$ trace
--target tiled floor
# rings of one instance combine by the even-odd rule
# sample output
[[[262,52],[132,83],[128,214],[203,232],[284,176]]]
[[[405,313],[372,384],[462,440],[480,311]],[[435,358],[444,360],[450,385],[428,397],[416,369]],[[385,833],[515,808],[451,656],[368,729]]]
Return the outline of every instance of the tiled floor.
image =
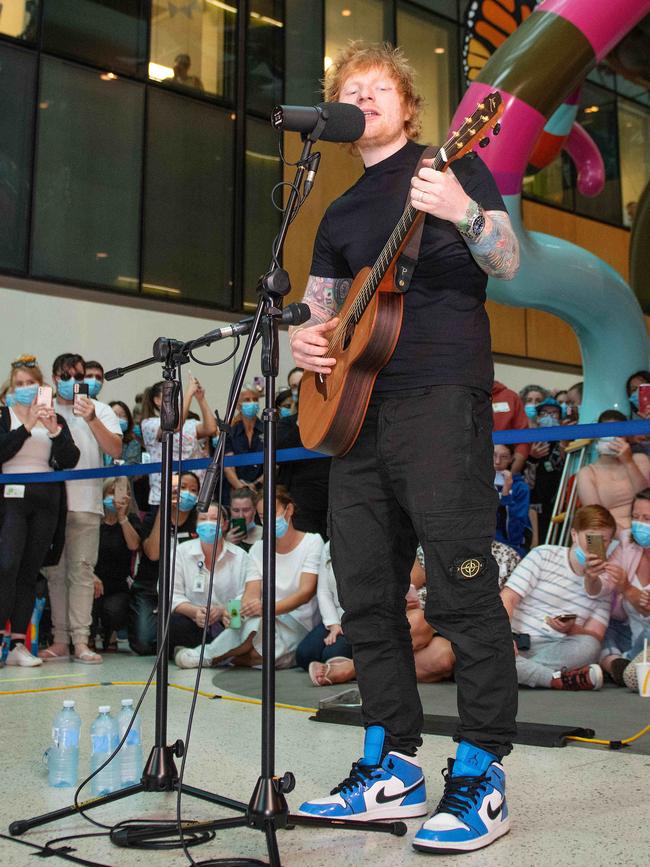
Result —
[[[650,757],[588,748],[547,749],[519,746],[507,760],[509,805],[513,820],[513,832],[491,847],[475,854],[435,859],[436,865],[537,867],[647,865],[650,842]],[[56,663],[34,670],[10,668],[0,671],[0,692],[14,692],[0,696],[0,717],[5,740],[2,750],[2,832],[6,834],[10,822],[69,804],[72,792],[48,788],[42,753],[48,742],[51,722],[63,698],[76,698],[82,718],[82,770],[87,767],[89,728],[100,703],[119,705],[120,697],[138,697],[141,686],[113,684],[117,681],[143,681],[151,662],[120,654],[95,667]],[[186,774],[187,783],[247,802],[259,773],[260,707],[253,703],[199,697]],[[361,733],[358,728],[312,723],[304,711],[277,710],[277,772],[292,770],[298,779],[295,791],[289,796],[289,807],[296,807],[307,797],[324,794],[348,773],[351,761],[358,757]],[[345,867],[349,865],[421,865],[427,856],[412,851],[409,839],[419,820],[413,820],[406,838],[337,829],[278,831],[283,866],[292,867]],[[77,841],[75,854],[101,865],[182,865],[188,863],[182,852],[146,852],[120,849],[103,837]],[[221,832],[215,841],[192,850],[197,861],[215,857],[267,858],[263,835],[255,830],[239,829]],[[133,817],[172,818],[175,813],[175,795],[142,794],[92,812],[96,819],[110,823]],[[433,809],[441,791],[440,772],[452,747],[447,739],[427,735],[421,757],[427,775],[430,805]],[[184,736],[191,696],[187,691],[169,690],[169,742]],[[28,832],[22,839],[42,844],[54,837],[97,830],[79,817]],[[30,849],[0,838],[0,863],[20,866],[38,863]],[[193,799],[183,799],[183,816],[205,820],[229,813]],[[153,740],[154,706],[153,692],[144,705],[144,739],[149,746]],[[169,679],[182,686],[194,685],[194,672],[179,672],[172,666]],[[202,675],[202,689],[213,694],[212,671]],[[64,864],[55,857],[47,863]],[[17,693],[42,688],[48,691]]]

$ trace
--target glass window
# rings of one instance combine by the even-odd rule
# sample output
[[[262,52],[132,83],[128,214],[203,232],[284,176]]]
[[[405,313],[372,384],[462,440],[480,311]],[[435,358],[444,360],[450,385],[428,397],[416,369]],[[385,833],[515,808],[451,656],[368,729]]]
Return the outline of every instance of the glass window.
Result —
[[[244,302],[257,304],[256,290],[259,276],[267,272],[271,259],[272,244],[280,227],[281,215],[270,200],[274,186],[282,179],[282,171],[278,148],[278,135],[268,123],[249,118],[247,125],[245,204],[244,277]],[[277,191],[275,201],[281,200],[282,193]]]
[[[563,153],[546,167],[533,175],[525,176],[523,182],[523,193],[561,207],[573,210],[574,204],[575,170],[569,156]]]
[[[79,67],[71,63],[43,56],[41,60],[37,154],[33,222],[32,271],[35,275],[134,290],[137,286],[139,251],[142,129],[144,102],[144,86],[115,76]]]
[[[459,8],[458,0],[417,0],[418,5],[424,7],[429,10],[446,16],[455,20],[459,17]],[[461,5],[466,5],[466,3],[461,3]]]
[[[322,0],[308,4],[301,0],[285,0],[287,32],[285,46],[285,87],[284,102],[295,105],[319,103],[322,99],[320,80],[323,73],[323,37]]]
[[[30,183],[33,140],[33,108],[35,96],[35,73],[36,59],[33,53],[8,45],[0,45],[0,116],[3,120],[0,130],[0,240],[0,266],[12,270],[25,270],[27,222],[30,194]]]
[[[367,42],[380,42],[392,35],[392,3],[385,3],[381,0],[326,0],[325,11],[325,50],[324,67],[326,71],[337,51],[346,46],[349,40],[362,39]]]
[[[619,99],[618,106],[618,118],[622,205],[623,221],[625,225],[631,225],[636,212],[637,204],[650,178],[650,112],[628,101]]]
[[[146,56],[146,16],[147,0],[53,0],[48,0],[43,7],[43,48],[48,51],[68,55],[107,69],[119,71],[132,75],[144,75]]]
[[[226,2],[222,0],[179,0],[172,2],[165,0],[153,0],[152,6],[149,75],[151,79],[182,88],[208,93],[229,102],[234,102],[237,14],[237,0]]]
[[[397,33],[398,41],[416,72],[416,86],[424,98],[425,104],[422,116],[422,133],[419,140],[428,144],[442,144],[445,140],[453,109],[457,103],[457,49],[456,26],[445,23],[410,5],[399,5],[397,13]]]
[[[584,197],[576,189],[576,211],[583,215],[614,223],[621,223],[621,191],[619,167],[616,96],[612,92],[587,84],[583,89],[581,106],[576,119],[591,136],[601,153],[605,167],[605,188],[597,197]]]
[[[0,33],[30,42],[35,42],[38,36],[39,0],[3,0],[0,4]]]
[[[217,107],[202,101],[186,99],[178,95],[157,88],[150,91],[148,106],[148,141],[146,159],[143,265],[143,292],[173,299],[189,299],[226,307],[232,307],[233,140],[234,134],[234,116]]]
[[[275,104],[283,102],[282,95],[284,57],[283,53],[284,35],[284,26],[281,0],[251,0],[251,8],[248,26],[246,59],[247,71],[247,108],[268,115]]]

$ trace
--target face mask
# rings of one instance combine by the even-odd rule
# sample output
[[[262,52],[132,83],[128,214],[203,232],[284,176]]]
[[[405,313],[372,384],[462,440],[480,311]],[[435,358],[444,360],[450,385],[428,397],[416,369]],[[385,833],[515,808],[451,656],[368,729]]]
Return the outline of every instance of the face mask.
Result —
[[[139,424],[135,424],[133,428],[133,432],[136,436],[140,437],[142,434],[141,427]]]
[[[128,429],[128,421],[127,419],[119,418],[118,420],[122,433],[126,433]]]
[[[212,446],[216,449],[219,441],[219,434],[215,436],[211,437],[211,442]]]
[[[112,495],[104,498],[103,501],[103,505],[105,512],[112,514],[116,513],[116,509],[114,503],[114,498]]]
[[[15,405],[17,401],[14,395],[8,393],[5,397],[5,402],[7,407],[11,407]]]
[[[634,407],[637,411],[639,407],[638,390],[637,388],[629,397],[629,400],[633,407]]]
[[[250,532],[254,530],[257,526],[256,522],[254,520],[252,521],[247,523],[246,528],[247,526],[247,532]]]
[[[196,495],[186,490],[181,490],[179,498],[179,505],[180,511],[187,512],[191,511],[196,505],[198,498]]]
[[[558,425],[559,421],[552,416],[544,415],[538,418],[538,424],[540,428],[549,427]]]
[[[221,536],[221,529],[216,521],[205,521],[197,525],[196,530],[199,539],[206,544],[213,544],[218,535]]]
[[[289,407],[284,406],[280,407],[280,417],[282,418],[286,418],[292,415],[294,411]]]
[[[275,526],[275,532],[276,538],[280,538],[284,536],[288,530],[289,525],[284,515],[276,517]]]
[[[609,444],[617,438],[612,436],[610,437],[600,437],[596,443],[596,449],[600,454],[609,455],[613,454]]]
[[[58,380],[56,385],[57,393],[63,400],[73,400],[74,396],[74,385],[75,381],[71,378],[67,380]]]
[[[639,521],[632,521],[631,527],[632,537],[637,544],[643,547],[650,547],[650,524]]]
[[[297,387],[292,387],[291,390],[291,394],[294,401],[297,401],[299,391]]]
[[[580,546],[576,544],[574,548],[574,552],[576,559],[580,566],[586,566],[587,562],[587,555]]]
[[[259,402],[245,402],[241,406],[242,415],[247,418],[254,418],[257,416],[259,409]]]
[[[567,404],[566,402],[562,402],[560,403],[561,411],[561,418],[564,419],[567,417],[568,412],[567,408]]]
[[[38,385],[32,385],[28,386],[16,387],[13,394],[16,402],[27,406],[32,404],[38,393]]]
[[[524,407],[526,415],[529,419],[534,420],[537,418],[537,409],[536,405],[532,404],[528,404]]]
[[[574,553],[578,562],[581,566],[586,566],[587,562],[587,556],[583,549],[578,545],[576,544],[574,549]],[[609,559],[620,543],[618,540],[613,540],[608,546],[605,553],[605,559]],[[648,528],[650,531],[650,525],[646,525]],[[649,545],[650,543],[650,535],[649,537]]]
[[[84,383],[88,385],[89,390],[88,395],[91,398],[96,398],[102,389],[103,383],[96,379],[92,378],[84,378]]]

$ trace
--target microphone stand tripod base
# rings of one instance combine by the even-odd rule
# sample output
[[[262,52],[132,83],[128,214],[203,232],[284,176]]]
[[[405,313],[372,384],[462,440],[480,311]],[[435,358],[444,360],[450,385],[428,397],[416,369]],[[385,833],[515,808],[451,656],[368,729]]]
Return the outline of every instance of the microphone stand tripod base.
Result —
[[[183,756],[182,741],[177,741],[173,746],[154,746],[150,754],[142,775],[141,783],[145,791],[174,791],[178,784],[178,773],[174,759],[175,756]]]

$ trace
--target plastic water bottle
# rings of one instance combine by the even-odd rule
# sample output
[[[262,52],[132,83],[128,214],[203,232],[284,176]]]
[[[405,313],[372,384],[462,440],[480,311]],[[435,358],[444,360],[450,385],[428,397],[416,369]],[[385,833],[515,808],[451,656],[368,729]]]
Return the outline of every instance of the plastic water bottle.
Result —
[[[134,720],[126,740],[120,751],[120,787],[124,788],[139,783],[142,775],[143,767],[143,758],[140,714]],[[133,717],[133,699],[123,699],[121,703],[122,707],[118,717],[119,733],[120,740],[122,739]]]
[[[77,784],[79,755],[79,742],[81,723],[81,719],[75,708],[75,700],[64,700],[62,709],[55,717],[52,728],[52,744],[46,752],[49,785],[55,787],[72,787]]]
[[[107,760],[119,743],[118,722],[110,713],[110,706],[100,706],[98,715],[91,727],[91,772],[93,772]],[[93,795],[104,795],[119,789],[119,759],[116,755],[113,760],[94,777],[91,782]]]

